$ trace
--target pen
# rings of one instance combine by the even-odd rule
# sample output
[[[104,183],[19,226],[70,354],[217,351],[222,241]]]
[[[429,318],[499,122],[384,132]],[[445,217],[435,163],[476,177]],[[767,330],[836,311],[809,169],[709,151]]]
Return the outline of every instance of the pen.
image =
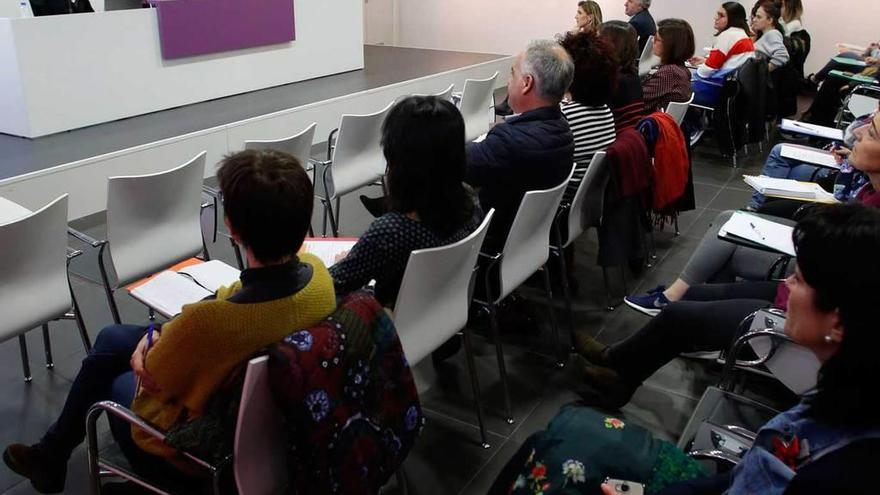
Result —
[[[147,349],[151,349],[153,345],[153,333],[155,329],[155,324],[151,323],[148,328],[147,333]]]
[[[755,232],[759,235],[762,240],[766,240],[766,238],[765,237],[755,225],[753,222],[749,222],[750,227],[752,228],[754,232]]]

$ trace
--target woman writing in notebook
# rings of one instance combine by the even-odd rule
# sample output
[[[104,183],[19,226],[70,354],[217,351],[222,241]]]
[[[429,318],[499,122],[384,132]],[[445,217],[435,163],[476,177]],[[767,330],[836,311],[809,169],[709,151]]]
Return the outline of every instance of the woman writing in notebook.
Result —
[[[29,479],[39,493],[59,493],[65,490],[67,463],[72,452],[84,440],[87,411],[96,402],[109,399],[130,408],[149,423],[163,430],[201,416],[214,391],[218,389],[233,369],[262,347],[277,341],[293,331],[314,325],[335,310],[335,296],[330,275],[318,258],[308,254],[296,256],[310,224],[313,201],[312,182],[295,157],[277,151],[246,151],[225,157],[217,174],[224,199],[225,220],[234,241],[245,249],[249,266],[233,286],[220,288],[212,298],[184,306],[180,315],[160,326],[113,325],[102,330],[76,376],[60,416],[35,445],[14,444],[7,447],[2,457],[11,470]],[[166,480],[189,487],[194,494],[199,483],[176,468],[188,466],[176,450],[111,415],[110,420],[112,434],[135,469],[146,476]]]

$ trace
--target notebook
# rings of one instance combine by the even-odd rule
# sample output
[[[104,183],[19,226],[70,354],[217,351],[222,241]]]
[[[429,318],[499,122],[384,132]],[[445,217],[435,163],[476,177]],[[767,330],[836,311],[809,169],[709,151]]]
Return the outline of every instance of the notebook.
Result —
[[[864,68],[867,64],[863,60],[855,59],[844,57],[833,57],[832,60],[838,64]]]
[[[744,175],[743,177],[746,184],[765,196],[769,196],[811,201],[823,203],[834,203],[838,202],[834,196],[823,189],[817,184],[813,182],[805,182],[788,179],[773,178],[764,176],[756,176]]]
[[[719,237],[730,237],[739,238],[784,254],[796,256],[792,239],[793,227],[768,220],[760,216],[736,210],[731,217],[721,228],[719,232]]]
[[[135,283],[128,287],[129,293],[135,298],[167,318],[172,318],[181,312],[183,305],[194,303],[214,294],[221,287],[231,285],[240,278],[240,270],[218,260],[213,260],[207,262],[187,263],[173,267],[145,280]]]
[[[336,262],[337,256],[350,251],[357,241],[357,238],[307,238],[304,242],[301,251],[307,253],[315,255],[323,262],[326,267],[332,267]]]
[[[833,70],[829,72],[829,76],[841,78],[853,81],[858,83],[869,84],[875,84],[877,80],[873,77],[864,75],[850,72],[837,70]]]
[[[784,131],[790,132],[837,141],[843,141],[843,131],[839,129],[818,125],[795,121],[790,119],[783,119],[780,128]]]
[[[782,157],[805,163],[812,164],[828,168],[839,169],[840,167],[836,160],[834,155],[830,152],[815,148],[786,144],[782,144],[780,153]]]

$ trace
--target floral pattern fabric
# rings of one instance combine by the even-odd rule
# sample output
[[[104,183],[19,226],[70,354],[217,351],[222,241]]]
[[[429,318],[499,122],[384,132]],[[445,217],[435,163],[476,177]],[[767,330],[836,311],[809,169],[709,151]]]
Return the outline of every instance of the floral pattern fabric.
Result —
[[[337,311],[313,328],[297,331],[270,348],[270,380],[275,398],[285,417],[289,446],[288,462],[292,494],[375,494],[397,470],[421,432],[424,420],[412,374],[392,322],[379,303],[368,293],[360,291],[351,294],[342,301]]]

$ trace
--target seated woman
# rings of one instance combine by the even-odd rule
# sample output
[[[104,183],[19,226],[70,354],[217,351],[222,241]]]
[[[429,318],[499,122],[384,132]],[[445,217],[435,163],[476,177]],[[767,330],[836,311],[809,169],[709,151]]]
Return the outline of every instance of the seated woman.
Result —
[[[733,281],[736,277],[748,280],[764,280],[769,269],[779,256],[773,254],[735,245],[717,238],[717,233],[733,212],[728,211],[720,213],[691,256],[681,275],[670,287],[659,286],[642,296],[627,296],[625,301],[630,307],[650,316],[655,316],[671,302],[679,301],[692,286],[712,281],[719,282]],[[880,206],[880,198],[876,192],[880,188],[880,111],[871,120],[854,131],[855,143],[848,157],[849,164],[869,177],[870,181],[854,193],[855,200],[874,206]]]
[[[745,9],[739,2],[724,2],[716,13],[714,22],[715,36],[715,41],[707,59],[697,56],[691,58],[690,63],[697,66],[697,76],[694,80],[695,103],[705,106],[713,107],[718,98],[720,82],[726,74],[739,67],[754,55],[754,45],[750,37],[751,33],[748,26]]]
[[[877,380],[880,363],[874,356],[880,337],[876,329],[875,307],[880,304],[880,210],[862,205],[820,205],[798,224],[792,237],[797,254],[797,269],[784,283],[788,290],[786,333],[794,342],[811,350],[822,364],[817,389],[804,395],[799,405],[773,418],[759,430],[756,440],[737,468],[721,475],[677,483],[669,481],[693,478],[697,473],[668,449],[659,448],[663,462],[656,462],[657,441],[645,440],[639,429],[591,408],[566,406],[549,425],[550,439],[543,431],[528,439],[496,483],[507,488],[489,493],[533,493],[536,486],[545,494],[598,493],[596,484],[606,476],[647,484],[659,495],[699,495],[790,494],[810,483],[825,490],[810,493],[869,494],[877,488],[864,480],[878,462],[878,436],[880,417],[876,413]],[[682,344],[675,327],[667,327],[671,335],[657,333],[647,353],[665,353],[670,339]],[[703,306],[699,312],[704,332],[715,332],[715,306]],[[849,254],[853,262],[833,262],[841,251]],[[643,355],[627,355],[633,365],[640,366]],[[796,439],[799,449],[784,449]],[[607,357],[616,363],[615,347]],[[602,486],[603,494],[613,494],[609,487]]]
[[[826,64],[822,69],[809,77],[810,81],[816,84],[820,83],[826,79],[832,70],[851,71],[853,66],[833,60],[836,58],[845,58],[863,61],[870,65],[875,65],[880,57],[880,41],[870,43],[868,47],[862,52],[848,51],[844,51],[838,54],[830,60]]]
[[[360,289],[372,280],[376,281],[375,296],[384,306],[391,307],[395,302],[410,254],[414,250],[435,247],[455,242],[467,236],[479,226],[483,215],[474,198],[463,183],[466,163],[464,137],[464,124],[461,114],[452,103],[433,97],[413,96],[400,101],[390,111],[383,124],[381,142],[387,165],[388,194],[384,199],[390,210],[374,220],[349,253],[329,269],[339,295]]]
[[[830,77],[823,82],[811,105],[805,114],[803,120],[820,125],[833,126],[844,99],[854,86],[859,84],[842,77]],[[849,69],[845,72],[852,73],[857,73],[857,75],[871,79],[873,84],[880,84],[880,59],[872,59],[868,65],[860,71]]]
[[[613,113],[607,105],[617,76],[611,46],[594,34],[579,33],[566,36],[560,43],[572,58],[575,68],[573,82],[560,106],[574,137],[574,160],[578,165],[567,187],[563,197],[564,202],[571,202],[595,153],[604,150],[614,142],[616,136]]]
[[[803,5],[801,0],[782,0],[781,5],[781,13],[780,24],[785,35],[790,36],[795,33],[805,30],[802,22],[803,10]]]
[[[622,21],[609,21],[602,24],[599,33],[600,38],[607,41],[613,48],[617,67],[616,84],[612,91],[610,106],[614,117],[617,134],[628,128],[634,128],[642,118],[646,115],[642,90],[635,61],[637,56],[638,38],[636,31],[629,23]]]
[[[592,0],[583,0],[578,2],[577,12],[575,18],[576,24],[575,28],[570,32],[574,33],[597,33],[603,21],[602,11],[600,5],[596,2]]]
[[[679,19],[664,19],[657,23],[657,31],[654,37],[653,52],[661,61],[660,66],[652,70],[642,85],[646,111],[650,113],[664,110],[670,102],[685,102],[689,100],[692,94],[690,71],[685,66],[685,62],[693,56],[695,47],[693,30],[686,21]]]
[[[741,283],[688,286],[677,302],[661,304],[664,309],[646,326],[622,342],[606,347],[592,339],[579,335],[577,349],[582,356],[598,366],[587,367],[584,371],[586,379],[603,390],[607,405],[619,406],[628,402],[631,396],[644,380],[680,353],[692,351],[718,351],[729,345],[741,320],[755,310],[777,303],[785,308],[786,292],[775,282],[766,280]],[[867,175],[870,181],[855,192],[853,204],[862,204],[873,209],[880,207],[880,116],[857,131],[857,142],[850,156],[852,165]],[[826,263],[832,267],[875,262],[875,258],[859,256],[861,247],[853,248],[845,241],[827,254]],[[849,263],[834,263],[840,253],[847,253]],[[822,210],[822,206],[815,206],[807,213],[806,222],[814,209]],[[662,291],[657,290],[656,300],[663,300]]]
[[[219,388],[231,370],[265,346],[281,339],[294,330],[314,325],[335,310],[335,296],[330,275],[319,259],[311,255],[297,255],[310,224],[313,202],[312,182],[295,157],[277,151],[245,151],[225,157],[217,174],[224,199],[225,220],[234,241],[245,249],[249,268],[242,272],[240,281],[218,290],[215,296],[185,307],[177,317],[160,326],[113,325],[102,330],[76,376],[59,418],[35,445],[14,444],[7,447],[2,458],[11,470],[29,479],[39,493],[58,493],[64,491],[68,458],[85,437],[86,413],[95,402],[110,399],[128,407],[154,426],[164,430],[202,415],[213,392]],[[155,477],[187,479],[168,462],[179,460],[176,451],[123,421],[110,417],[112,434],[136,470]],[[135,374],[140,384],[136,390]]]
[[[781,10],[777,3],[770,0],[764,0],[754,5],[751,27],[756,35],[756,40],[754,44],[755,52],[769,63],[769,71],[773,72],[788,63],[790,58],[784,43],[783,29],[779,22],[781,15]]]

